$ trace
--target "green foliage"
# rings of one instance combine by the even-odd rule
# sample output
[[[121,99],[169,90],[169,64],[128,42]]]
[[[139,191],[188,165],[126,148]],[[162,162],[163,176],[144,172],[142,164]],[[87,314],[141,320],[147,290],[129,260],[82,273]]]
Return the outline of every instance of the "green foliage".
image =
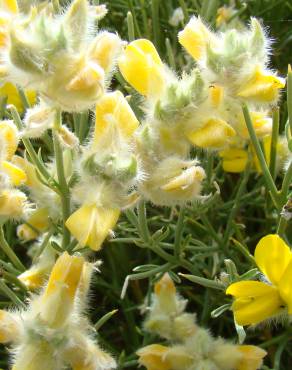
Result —
[[[273,204],[264,177],[247,171],[241,175],[224,173],[218,159],[211,153],[197,152],[207,173],[206,186],[210,195],[208,200],[201,204],[188,205],[184,209],[155,207],[150,204],[141,204],[137,210],[129,210],[124,213],[115,230],[115,238],[106,241],[98,256],[103,262],[93,281],[89,308],[92,322],[100,329],[96,334],[101,344],[118,358],[119,369],[136,369],[138,365],[135,353],[139,348],[153,342],[153,337],[141,330],[143,317],[140,312],[147,304],[155,282],[167,271],[178,284],[177,288],[189,301],[188,310],[196,312],[199,324],[208,327],[215,335],[237,340],[237,335],[230,306],[231,299],[224,294],[222,272],[233,281],[257,275],[252,255],[257,241],[263,236],[277,231],[278,213]],[[144,37],[153,41],[163,60],[179,72],[189,62],[177,40],[177,34],[192,14],[199,14],[215,28],[216,10],[223,5],[228,5],[228,1],[210,0],[111,0],[106,2],[110,14],[101,22],[102,27],[118,32],[124,39]],[[252,0],[245,2],[237,0],[235,6],[238,17],[245,23],[253,16],[262,20],[274,40],[273,47],[273,67],[285,74],[291,58],[292,36],[292,4],[286,0]],[[268,351],[264,370],[288,370],[292,361],[291,346],[292,334],[291,327],[283,325],[266,327],[248,331],[246,342],[258,345]],[[2,247],[1,255],[0,308],[7,308],[28,296],[14,278],[22,265],[12,265],[5,253],[6,242],[22,262],[28,264],[24,246],[20,246],[16,238],[14,223],[6,223],[5,228],[6,241],[0,240]],[[88,133],[83,130],[84,119],[92,123],[91,117],[78,114],[66,117],[82,142]],[[169,25],[169,19],[177,6],[182,7],[186,19],[176,27]],[[33,144],[36,150],[41,147],[44,156],[50,156],[52,142],[49,136]],[[128,92],[133,93],[132,89],[124,83],[122,76],[117,71],[113,84]],[[280,127],[283,131],[287,119],[287,107],[283,102],[280,115]],[[0,367],[7,369],[6,348],[1,346]],[[135,95],[131,101],[134,111],[143,117],[138,105],[138,99]],[[292,232],[285,223],[287,240],[292,242]],[[195,276],[191,282],[179,273]],[[281,175],[276,180],[276,185],[281,184]],[[215,181],[220,185],[220,194],[217,190]],[[87,249],[79,252],[88,253]]]

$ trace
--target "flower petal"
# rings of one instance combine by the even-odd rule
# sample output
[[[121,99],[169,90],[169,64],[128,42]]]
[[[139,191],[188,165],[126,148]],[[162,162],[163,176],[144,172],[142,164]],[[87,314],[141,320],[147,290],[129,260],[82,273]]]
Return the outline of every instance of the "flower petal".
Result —
[[[115,225],[119,217],[120,213],[120,209],[107,209],[93,205],[84,205],[76,211],[68,218],[66,222],[66,226],[70,231],[75,238],[79,241],[80,245],[85,246],[89,246],[92,250],[99,250],[102,244],[109,232]]]
[[[255,259],[257,264],[259,268],[268,278],[273,284],[277,285],[281,279],[282,276],[289,263],[292,259],[292,254],[289,247],[287,245],[278,235],[272,235],[272,234],[264,237],[260,240],[256,247],[255,252]]]
[[[245,325],[256,324],[280,313],[284,303],[280,297],[278,289],[265,283],[253,281],[243,281],[231,285],[227,290],[225,294],[230,294],[236,297],[232,307],[236,322],[240,325]]]
[[[231,284],[228,288],[227,287],[226,294],[231,295],[237,298],[241,298],[258,297],[271,293],[275,288],[265,283],[257,281],[242,281]]]
[[[284,273],[279,283],[279,290],[281,298],[282,298],[287,305],[288,307],[288,312],[291,316],[292,312],[292,260],[291,258],[290,262],[286,268]]]

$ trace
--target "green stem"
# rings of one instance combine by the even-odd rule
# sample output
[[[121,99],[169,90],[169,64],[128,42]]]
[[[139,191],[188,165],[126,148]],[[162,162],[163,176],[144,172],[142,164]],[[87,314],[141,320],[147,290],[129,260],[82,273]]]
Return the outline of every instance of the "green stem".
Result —
[[[249,166],[247,166],[244,173],[243,173],[241,181],[239,186],[234,200],[234,204],[230,212],[228,219],[224,236],[223,241],[223,248],[225,248],[226,249],[231,232],[232,228],[232,224],[240,204],[242,195],[245,189],[246,184],[248,180],[249,174],[249,170],[250,170]]]
[[[13,303],[17,306],[21,306],[25,308],[26,307],[25,305],[20,299],[5,283],[1,278],[0,281],[0,289]]]
[[[141,200],[138,204],[138,219],[139,231],[141,235],[141,237],[146,244],[150,244],[151,240],[148,227],[146,213],[145,201],[143,200]]]
[[[0,246],[2,250],[7,256],[16,268],[21,271],[25,271],[26,269],[12,249],[7,242],[4,235],[3,228],[4,227],[0,227]]]
[[[277,230],[277,234],[281,236],[282,238],[284,235],[287,224],[287,220],[283,217],[281,216],[279,219]]]
[[[270,163],[269,167],[272,178],[275,180],[276,174],[276,165],[277,147],[279,131],[279,109],[277,106],[276,108],[273,112],[273,120],[272,135],[270,153]]]
[[[62,148],[59,141],[56,129],[61,123],[61,113],[59,110],[57,113],[56,128],[53,129],[53,140],[56,165],[58,180],[60,188],[60,194],[62,207],[63,225],[63,232],[62,247],[65,251],[70,242],[70,231],[66,228],[65,223],[70,215],[70,190],[67,183],[65,173]]]
[[[292,161],[291,161],[284,177],[280,194],[281,196],[282,204],[285,204],[287,200],[287,197],[290,185],[291,185],[292,175]]]
[[[172,70],[175,71],[176,69],[176,65],[175,58],[173,52],[173,51],[169,38],[166,38],[165,41],[167,54],[168,58],[168,62]]]
[[[245,120],[252,144],[256,153],[260,166],[265,179],[266,184],[272,196],[272,198],[278,210],[282,208],[282,204],[279,200],[279,195],[275,184],[268,167],[262,150],[254,129],[252,122],[247,105],[245,103],[242,107]]]
[[[288,117],[290,129],[291,136],[292,134],[292,73],[291,68],[289,65],[287,80],[287,103],[288,113]]]
[[[180,209],[178,217],[178,219],[175,231],[174,251],[174,256],[179,259],[181,255],[182,237],[183,236],[184,222],[185,208],[182,206]]]

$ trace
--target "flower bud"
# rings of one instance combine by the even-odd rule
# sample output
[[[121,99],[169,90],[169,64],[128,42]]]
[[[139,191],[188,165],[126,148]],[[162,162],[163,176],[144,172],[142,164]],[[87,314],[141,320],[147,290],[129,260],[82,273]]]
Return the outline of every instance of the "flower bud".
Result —
[[[66,222],[66,226],[72,234],[78,241],[81,246],[89,246],[91,249],[96,251],[100,249],[102,244],[109,233],[117,222],[120,214],[120,209],[107,209],[102,207],[98,207],[94,205],[84,205],[76,211],[68,218]]]
[[[131,85],[141,94],[148,97],[157,97],[162,91],[165,84],[165,77],[163,64],[153,44],[149,40],[143,39],[139,39],[132,42],[126,46],[124,53],[119,59],[118,64],[121,72],[126,81]]]

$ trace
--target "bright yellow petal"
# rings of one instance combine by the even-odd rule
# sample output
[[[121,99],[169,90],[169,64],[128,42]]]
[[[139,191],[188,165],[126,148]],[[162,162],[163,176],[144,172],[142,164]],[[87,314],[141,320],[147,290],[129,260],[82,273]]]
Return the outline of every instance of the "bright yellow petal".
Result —
[[[109,232],[115,225],[119,217],[120,213],[120,209],[108,209],[100,207],[96,207],[95,205],[84,205],[76,211],[68,218],[66,222],[66,226],[82,246],[89,246],[91,249],[96,250],[100,249],[102,244],[107,236]]]
[[[10,104],[15,106],[19,113],[23,113],[23,104],[16,86],[11,83],[8,82],[6,83],[0,87],[0,96],[5,97],[7,97],[7,104]],[[26,90],[25,93],[30,105],[34,105],[36,101],[36,94],[34,91],[30,90]]]
[[[213,85],[209,87],[209,95],[211,102],[211,103],[214,108],[218,108],[221,103],[223,99],[224,93],[224,88],[221,86],[217,85]]]
[[[209,119],[205,125],[201,129],[197,130],[191,132],[186,135],[188,139],[193,145],[198,146],[204,148],[219,148],[226,145],[228,143],[228,139],[236,134],[233,128],[223,120],[214,118],[215,119]]]
[[[272,102],[278,98],[279,90],[280,89],[285,87],[285,80],[279,77],[272,75],[266,75],[258,66],[249,81],[241,87],[237,93],[238,96],[241,97],[253,100],[260,102],[268,102],[266,103]]]
[[[273,235],[272,234],[264,237],[260,240],[256,247],[255,252],[255,259],[257,264],[259,268],[267,277],[273,284],[277,285],[281,279],[282,275],[284,274],[285,270],[292,259],[292,254],[289,247],[286,244],[277,234]]]
[[[161,92],[164,85],[164,79],[163,64],[155,47],[149,40],[144,39],[140,39],[134,41],[127,45],[123,54],[120,58],[118,64],[121,72],[126,81],[130,84],[141,94],[146,96],[157,95]]]
[[[284,304],[280,297],[278,289],[262,282],[254,281],[242,281],[230,285],[226,291],[226,294],[234,295],[235,299],[232,308],[236,322],[240,325],[247,325],[256,324],[280,313]]]
[[[239,173],[244,171],[245,170],[248,158],[247,152],[245,150],[241,149],[234,148],[230,148],[222,151],[218,154],[222,157],[222,164],[224,171],[232,173]]]
[[[193,17],[181,32],[179,32],[178,37],[180,43],[195,60],[198,60],[202,58],[205,52],[208,43],[212,37],[212,34],[199,18]]]
[[[2,170],[4,172],[9,176],[13,184],[13,185],[18,186],[25,183],[27,179],[25,172],[20,168],[16,166],[12,163],[7,161],[3,161],[1,164]]]
[[[12,13],[16,14],[17,12],[18,14],[18,7],[17,0],[1,0],[0,6]]]
[[[291,259],[284,272],[278,285],[280,294],[281,297],[288,307],[288,312],[291,316],[292,312],[292,259]]]
[[[227,287],[226,294],[231,295],[237,298],[259,297],[263,295],[271,293],[275,288],[265,283],[257,281],[242,281],[231,284],[228,288]]]
[[[58,259],[55,264],[51,273],[48,284],[44,293],[44,297],[48,297],[57,290],[61,284],[65,286],[68,293],[72,298],[74,297],[80,280],[81,275],[84,262],[83,257],[75,256],[71,256],[65,251]]]

